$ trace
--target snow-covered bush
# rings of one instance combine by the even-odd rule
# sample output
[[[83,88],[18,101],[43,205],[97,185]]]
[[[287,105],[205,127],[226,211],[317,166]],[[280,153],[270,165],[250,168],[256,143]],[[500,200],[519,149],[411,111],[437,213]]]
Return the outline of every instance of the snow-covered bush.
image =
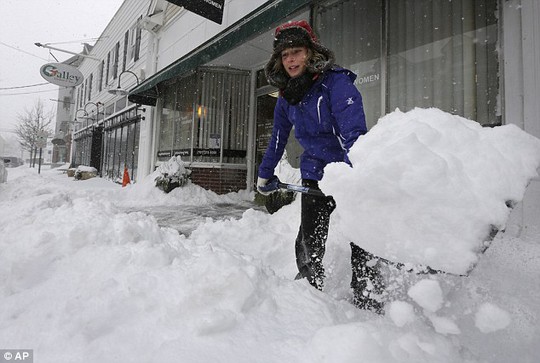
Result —
[[[184,166],[184,162],[182,161],[180,156],[175,156],[168,161],[160,165],[156,170],[159,174],[155,179],[156,187],[157,187],[167,193],[178,187],[184,186],[188,183],[190,179],[191,171]]]
[[[80,165],[82,166],[78,166],[74,173],[74,179],[77,180],[86,180],[97,176],[97,169],[93,167]]]

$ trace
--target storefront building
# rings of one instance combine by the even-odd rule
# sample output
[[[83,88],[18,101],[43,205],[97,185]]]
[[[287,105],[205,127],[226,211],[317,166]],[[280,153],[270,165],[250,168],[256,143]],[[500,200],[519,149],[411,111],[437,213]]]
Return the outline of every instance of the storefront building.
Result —
[[[80,56],[81,60],[78,68],[84,76],[84,82],[74,89],[70,115],[73,132],[73,144],[71,152],[72,157],[71,164],[75,167],[80,165],[91,166],[97,169],[100,176],[121,183],[125,171],[127,170],[131,179],[136,180],[139,176],[140,161],[146,162],[145,158],[140,156],[140,147],[148,147],[141,133],[141,123],[146,117],[146,108],[131,102],[127,98],[127,90],[139,84],[145,78],[148,34],[139,26],[140,20],[147,14],[149,0],[131,0],[123,3],[96,43],[91,49]],[[147,175],[146,169],[142,176]],[[149,151],[141,153],[147,155]]]
[[[487,128],[513,122],[530,133],[540,138],[540,121],[533,116],[539,113],[540,84],[540,52],[539,35],[540,4],[531,0],[404,0],[251,1],[228,0],[223,5],[223,24],[219,25],[174,4],[160,0],[165,19],[163,26],[154,36],[156,53],[156,72],[130,92],[130,101],[156,106],[153,121],[153,159],[158,162],[174,155],[181,155],[194,171],[194,182],[219,192],[253,188],[258,163],[267,144],[273,118],[276,90],[266,84],[262,70],[270,56],[275,26],[288,20],[308,19],[322,42],[336,53],[337,62],[358,74],[356,84],[363,96],[368,126],[372,127],[381,116],[396,109],[407,111],[415,107],[434,107],[475,120]],[[540,184],[536,179],[529,188],[531,195],[526,197],[523,208],[539,212]],[[297,163],[299,148],[292,145],[288,151],[289,160],[293,166]]]
[[[103,45],[97,44],[92,52],[102,62],[86,61],[80,66],[93,88],[83,85],[78,97],[77,110],[84,109],[93,102],[85,113],[96,116],[89,129],[81,128],[75,138],[87,153],[99,154],[100,173],[114,180],[127,166],[136,180],[150,174],[158,164],[178,154],[191,170],[193,182],[220,193],[253,188],[258,164],[266,147],[272,126],[277,90],[267,84],[262,70],[272,52],[273,33],[276,26],[288,20],[308,19],[322,42],[336,53],[337,63],[358,74],[356,85],[363,96],[368,127],[373,127],[381,116],[396,110],[407,111],[415,107],[433,107],[474,120],[487,127],[513,123],[536,137],[540,137],[540,57],[540,4],[534,0],[334,0],[317,1],[297,0],[243,0],[199,1],[222,12],[222,21],[213,21],[166,0],[136,0],[125,2],[104,33],[112,31],[110,38],[103,37]],[[540,212],[540,180],[532,180],[523,204],[524,226],[533,221]],[[110,97],[105,88],[114,87],[124,69],[140,75],[136,81],[131,75],[122,77],[122,87],[129,89],[129,97]],[[287,149],[289,162],[297,167],[300,148],[292,142]],[[124,61],[132,55],[137,41],[140,60]],[[98,131],[102,135],[101,148],[94,146]],[[81,154],[81,162],[92,163],[92,158]],[[102,78],[107,86],[99,86]]]
[[[403,111],[416,107],[434,107],[475,120],[488,127],[503,124],[501,36],[501,5],[498,0],[469,0],[465,1],[431,0],[400,1],[374,0],[307,1],[303,0],[250,2],[251,9],[246,9],[245,1],[231,0],[224,3],[224,21],[231,25],[221,26],[168,2],[164,8],[166,22],[159,35],[159,54],[157,72],[131,91],[130,101],[156,105],[154,158],[158,161],[180,154],[196,171],[194,181],[219,192],[251,188],[255,177],[257,164],[267,144],[272,122],[276,90],[267,85],[261,70],[270,56],[275,26],[290,19],[309,19],[322,43],[334,50],[339,64],[352,70],[358,75],[356,84],[363,96],[369,128],[373,126],[380,116],[399,108]],[[219,181],[219,185],[210,185],[203,179],[212,173]],[[289,157],[294,165],[299,153],[292,147]],[[243,184],[232,185],[244,174]],[[243,80],[231,82],[232,74]],[[208,34],[214,32],[214,36],[201,37],[201,33]],[[187,38],[194,40],[186,47]]]

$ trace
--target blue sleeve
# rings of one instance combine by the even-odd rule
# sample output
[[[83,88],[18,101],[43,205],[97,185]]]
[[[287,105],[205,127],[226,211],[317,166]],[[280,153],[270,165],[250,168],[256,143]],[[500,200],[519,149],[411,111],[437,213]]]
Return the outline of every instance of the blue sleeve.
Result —
[[[259,168],[258,175],[259,177],[268,179],[274,175],[274,170],[283,155],[288,138],[293,125],[288,119],[285,112],[283,99],[280,97],[274,111],[274,123],[272,133],[269,144]]]
[[[358,137],[366,133],[367,129],[362,99],[361,95],[351,79],[346,73],[335,73],[335,77],[330,94],[330,100],[332,107],[332,112],[337,123],[344,148],[348,152]]]

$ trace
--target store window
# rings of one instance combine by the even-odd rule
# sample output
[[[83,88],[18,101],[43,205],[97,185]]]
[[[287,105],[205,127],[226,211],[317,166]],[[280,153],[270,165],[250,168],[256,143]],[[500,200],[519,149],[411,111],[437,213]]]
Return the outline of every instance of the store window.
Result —
[[[113,63],[112,68],[112,74],[111,79],[115,79],[118,77],[119,57],[120,44],[121,43],[117,42],[112,52],[112,59]]]
[[[245,164],[246,160],[248,133],[248,121],[250,86],[250,79],[249,72],[226,68],[201,68],[195,73],[161,86],[164,94],[161,110],[158,159],[164,161],[174,155],[179,155],[188,162],[231,164]]]
[[[336,52],[337,62],[358,74],[356,84],[363,96],[368,124],[370,128],[381,115],[396,109],[407,111],[415,107],[434,107],[475,120],[484,125],[500,125],[499,82],[499,61],[496,49],[498,39],[497,16],[497,0],[404,0],[400,1],[370,0],[361,1],[346,0],[327,2],[315,9],[315,25],[322,42]]]
[[[334,1],[318,7],[315,15],[316,31],[324,45],[330,48],[335,54],[337,63],[353,71],[357,76],[355,83],[362,95],[368,127],[372,127],[383,113],[383,103],[382,94],[384,82],[384,75],[382,71],[381,62],[383,11],[383,0],[376,0],[350,1]]]
[[[166,160],[174,155],[179,155],[190,158],[191,152],[191,131],[193,120],[193,111],[196,100],[197,92],[197,79],[195,73],[184,78],[170,82],[164,86],[164,95],[161,110],[159,141],[159,147],[158,158],[161,160]]]
[[[101,61],[100,65],[98,69],[98,92],[101,92],[103,89],[103,85],[104,67],[104,61]]]
[[[125,111],[109,118],[105,120],[103,150],[103,175],[109,179],[120,183],[122,180],[124,169],[127,168],[131,179],[135,179],[137,175],[140,126],[141,117],[138,108],[135,106],[125,110]]]
[[[140,55],[141,42],[142,30],[141,28],[137,26],[137,21],[129,30],[129,35],[125,36],[129,37],[128,42],[127,58],[128,62],[135,62],[139,59]],[[142,19],[141,15],[138,20]]]

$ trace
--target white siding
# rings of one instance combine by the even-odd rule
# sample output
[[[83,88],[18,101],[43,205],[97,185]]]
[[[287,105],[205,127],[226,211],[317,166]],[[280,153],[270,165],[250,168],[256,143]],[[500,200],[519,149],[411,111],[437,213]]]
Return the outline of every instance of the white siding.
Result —
[[[108,93],[109,89],[118,87],[118,78],[123,70],[123,55],[125,47],[125,33],[134,26],[139,18],[146,16],[152,0],[125,0],[105,29],[91,51],[89,55],[100,60],[85,58],[80,65],[79,69],[87,80],[93,73],[92,92],[91,98],[86,97],[81,105],[88,104],[87,111],[91,113],[96,111],[94,104],[101,102],[104,106],[99,109],[100,113],[108,109],[113,113],[120,112],[127,104],[125,96],[121,97]],[[144,80],[144,76],[148,76],[147,68],[147,58],[150,53],[148,47],[152,34],[144,30],[140,30],[141,37],[139,51],[139,57],[138,61],[127,60],[125,69],[134,72],[139,78],[140,83]],[[147,123],[143,121],[141,125],[141,131],[139,141],[139,158],[138,162],[140,171],[137,176],[139,180],[149,173],[149,160],[152,154],[149,134],[151,130],[151,123],[149,131]],[[107,83],[104,75],[102,88],[99,92],[99,70],[102,60],[106,62],[103,71],[107,73],[107,59],[109,52],[115,49],[117,42],[120,43],[117,77],[113,78],[109,77]],[[130,72],[121,76],[121,87],[128,90],[136,86],[137,80]],[[148,114],[140,113],[144,117],[152,116],[150,107],[146,107]],[[80,108],[79,101],[75,96],[77,104],[73,109],[74,114]],[[99,114],[99,121],[103,120],[104,116]],[[79,94],[77,87],[75,94]],[[75,117],[73,113],[71,120]]]
[[[179,11],[163,28],[159,36],[159,55],[157,61],[157,71],[161,70],[226,29],[231,25],[266,2],[265,0],[226,0],[224,8],[223,24],[219,25],[191,12],[184,10]],[[168,8],[167,12],[172,11]]]
[[[502,2],[503,10],[503,45],[505,62],[504,63],[504,88],[505,122],[515,124],[530,134],[540,138],[540,77],[540,2],[536,0],[511,0]],[[519,204],[513,214],[518,230],[513,232],[517,235],[526,237],[540,232],[540,178],[536,177],[528,186],[523,202]]]
[[[523,0],[522,3],[523,57],[523,61],[526,77],[524,77],[524,130],[540,139],[540,31],[540,2],[537,0]],[[523,234],[527,236],[532,235],[540,231],[540,178],[538,177],[532,181],[527,190],[523,205],[524,229]]]
[[[531,134],[540,138],[540,102],[537,101],[540,99],[540,2],[537,0],[522,0],[522,14],[523,64],[527,75],[524,79],[524,129]]]
[[[139,17],[147,15],[146,12],[151,0],[125,0],[111,21],[105,29],[91,51],[90,56],[100,59],[100,61],[86,58],[81,64],[79,69],[87,79],[93,72],[94,78],[92,89],[92,97],[90,101],[96,103],[101,102],[108,106],[118,98],[107,92],[108,89],[117,87],[118,78],[110,79],[105,84],[105,76],[103,83],[103,88],[101,92],[98,91],[99,73],[99,66],[103,59],[106,63],[108,53],[114,49],[117,42],[120,42],[119,60],[118,67],[118,76],[122,71],[125,33],[134,25]],[[126,69],[138,74],[140,68],[144,68],[146,61],[148,32],[142,31],[141,35],[140,58],[135,62],[127,62]],[[121,82],[121,86],[126,89],[130,89],[136,85],[136,79],[131,75],[127,74],[122,76]],[[106,72],[106,64],[103,72]],[[88,110],[92,109],[89,105]]]

